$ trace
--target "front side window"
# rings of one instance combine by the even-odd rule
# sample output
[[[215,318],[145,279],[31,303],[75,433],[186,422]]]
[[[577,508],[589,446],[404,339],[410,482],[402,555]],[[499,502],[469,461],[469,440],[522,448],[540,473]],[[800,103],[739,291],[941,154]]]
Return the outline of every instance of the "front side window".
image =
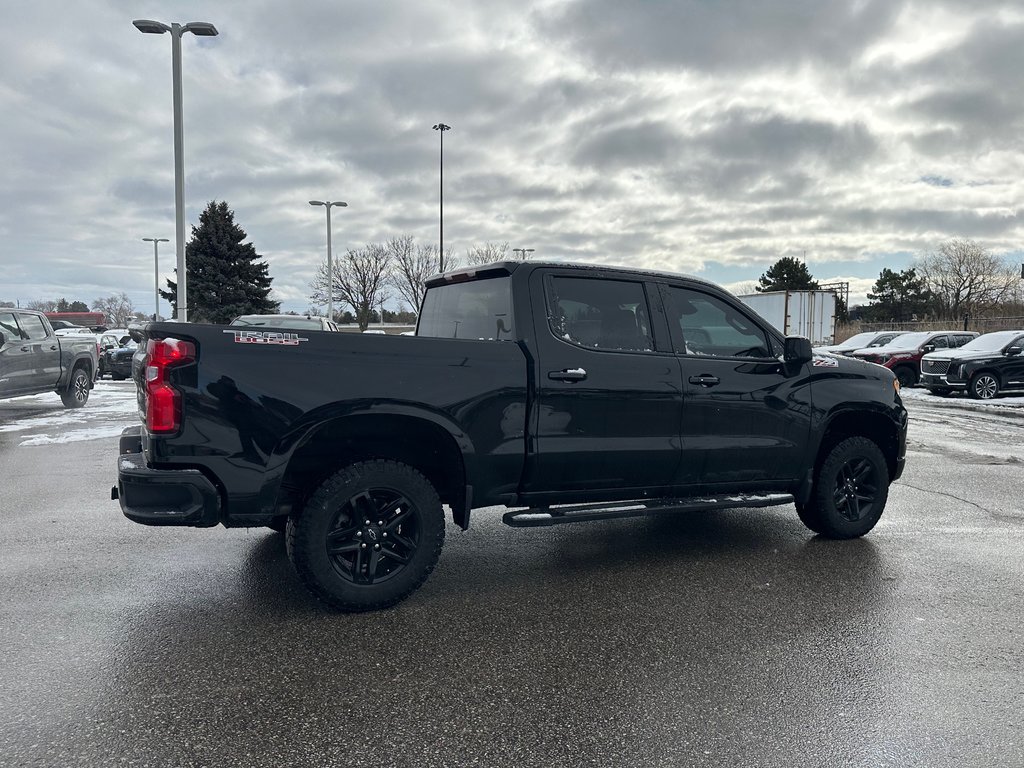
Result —
[[[22,333],[18,325],[14,314],[9,312],[0,312],[0,332],[2,332],[8,342],[22,339]]]
[[[494,341],[515,340],[512,317],[510,280],[507,276],[447,284],[429,288],[425,296],[416,335],[425,337]]]
[[[35,315],[22,315],[20,320],[23,329],[29,340],[39,340],[46,339],[48,335],[45,327],[41,319]]]
[[[682,336],[683,348],[676,351],[690,355],[720,357],[746,357],[765,358],[772,357],[772,346],[764,331],[738,309],[714,296],[690,289],[673,286],[667,288],[667,308],[669,323],[677,325]]]
[[[611,351],[647,352],[655,350],[645,290],[642,283],[598,278],[580,278],[553,276],[546,281],[547,316],[550,330],[559,339],[582,347]]]

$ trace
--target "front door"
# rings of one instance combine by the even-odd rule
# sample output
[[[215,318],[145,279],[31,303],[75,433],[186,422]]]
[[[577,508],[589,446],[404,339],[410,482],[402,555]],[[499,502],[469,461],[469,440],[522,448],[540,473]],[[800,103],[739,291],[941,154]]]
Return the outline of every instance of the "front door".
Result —
[[[680,362],[684,400],[682,426],[682,458],[676,480],[679,485],[755,483],[796,479],[803,470],[803,454],[810,428],[811,406],[807,364],[793,371],[779,361],[783,346],[777,336],[765,330],[736,302],[701,288],[681,285],[664,285],[665,310]]]
[[[682,402],[679,384],[679,365],[667,338],[657,338],[652,326],[650,292],[657,289],[641,280],[607,276],[579,277],[579,271],[537,270],[530,277],[536,340],[536,400],[531,411],[531,429],[535,438],[530,447],[523,490],[527,493],[562,491],[565,498],[586,499],[587,492],[614,489],[621,498],[656,495],[671,484],[679,458],[679,428]]]

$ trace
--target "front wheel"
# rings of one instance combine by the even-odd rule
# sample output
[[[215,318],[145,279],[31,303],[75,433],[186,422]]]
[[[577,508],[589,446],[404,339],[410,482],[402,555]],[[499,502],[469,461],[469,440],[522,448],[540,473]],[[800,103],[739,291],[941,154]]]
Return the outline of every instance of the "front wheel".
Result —
[[[994,398],[998,394],[1000,387],[999,382],[995,375],[987,372],[983,372],[976,375],[971,379],[968,390],[971,397],[975,399],[981,399],[986,400]]]
[[[798,509],[801,519],[811,530],[828,538],[845,539],[863,536],[876,525],[886,505],[889,482],[888,468],[882,452],[874,442],[864,437],[851,437],[833,446],[819,468],[810,501]]]
[[[87,403],[90,393],[90,383],[89,376],[84,368],[80,367],[72,371],[71,379],[66,390],[60,393],[60,395],[63,405],[67,408],[78,408],[82,407]]]
[[[431,573],[439,557],[445,534],[445,522],[440,500],[434,488],[422,474],[408,465],[388,460],[372,460],[353,464],[337,472],[320,485],[299,516],[289,519],[286,539],[289,556],[299,576],[310,591],[322,601],[340,610],[352,612],[375,610],[395,605],[417,589]]]
[[[896,368],[894,372],[899,382],[901,388],[907,388],[915,386],[918,379],[917,373],[913,368],[903,365]]]

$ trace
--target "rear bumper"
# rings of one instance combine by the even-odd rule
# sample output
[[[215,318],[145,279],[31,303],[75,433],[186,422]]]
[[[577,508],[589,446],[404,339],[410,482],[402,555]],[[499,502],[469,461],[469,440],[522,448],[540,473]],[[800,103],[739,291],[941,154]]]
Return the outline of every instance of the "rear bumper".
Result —
[[[219,524],[221,505],[219,493],[213,483],[197,469],[180,469],[166,470],[147,468],[142,450],[141,427],[130,427],[121,432],[117,484],[111,491],[111,498],[119,501],[124,516],[135,522],[148,525],[173,525],[199,527],[210,527]]]

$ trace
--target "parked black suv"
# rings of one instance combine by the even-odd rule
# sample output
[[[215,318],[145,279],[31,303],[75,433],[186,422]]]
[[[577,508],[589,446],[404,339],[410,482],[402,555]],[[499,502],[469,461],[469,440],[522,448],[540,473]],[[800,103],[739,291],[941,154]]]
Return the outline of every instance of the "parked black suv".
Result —
[[[991,399],[1003,390],[1024,389],[1024,330],[1008,330],[984,334],[959,348],[932,352],[922,358],[921,384],[934,394],[945,396],[955,391],[966,391],[972,397],[978,399]]]

